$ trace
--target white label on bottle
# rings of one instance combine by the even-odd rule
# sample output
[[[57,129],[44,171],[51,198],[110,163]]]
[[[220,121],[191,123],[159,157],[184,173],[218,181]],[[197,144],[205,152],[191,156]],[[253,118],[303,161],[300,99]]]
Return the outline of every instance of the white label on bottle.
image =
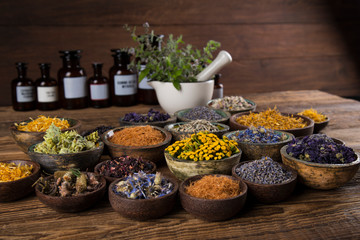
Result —
[[[115,95],[120,96],[127,95],[131,95],[136,94],[137,90],[137,79],[136,74],[133,74],[129,75],[115,75],[114,78],[114,83]]]
[[[149,80],[150,82],[150,79],[146,77],[145,76],[139,84],[139,89],[153,89],[153,87],[151,87],[148,83]],[[145,67],[145,65],[141,65],[141,69],[142,71]]]
[[[38,102],[54,102],[58,101],[58,95],[57,86],[38,86],[37,89],[37,94]]]
[[[215,88],[213,92],[213,95],[212,99],[221,98],[223,98],[223,88]]]
[[[107,84],[90,84],[90,96],[91,100],[107,100],[109,97],[109,85]]]
[[[86,76],[81,76],[83,77],[65,77],[64,80],[64,95],[66,99],[82,98],[87,96],[86,85]]]
[[[33,102],[35,100],[34,91],[34,87],[32,86],[17,86],[16,89],[17,102]]]

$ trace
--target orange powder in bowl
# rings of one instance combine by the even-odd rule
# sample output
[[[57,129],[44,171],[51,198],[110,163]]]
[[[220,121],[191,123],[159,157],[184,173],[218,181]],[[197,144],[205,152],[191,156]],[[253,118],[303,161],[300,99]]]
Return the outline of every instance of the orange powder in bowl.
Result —
[[[128,127],[118,131],[114,132],[114,135],[109,138],[109,141],[115,144],[127,146],[146,146],[159,144],[165,140],[165,136],[158,130],[148,125],[146,126]]]

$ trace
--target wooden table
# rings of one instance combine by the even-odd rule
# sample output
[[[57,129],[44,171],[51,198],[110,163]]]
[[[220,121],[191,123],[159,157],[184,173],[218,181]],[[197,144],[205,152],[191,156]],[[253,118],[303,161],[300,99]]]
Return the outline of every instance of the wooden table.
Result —
[[[171,213],[159,219],[140,222],[127,219],[113,211],[107,199],[104,199],[94,207],[86,211],[77,213],[58,213],[44,205],[33,195],[17,201],[8,203],[0,203],[0,239],[107,239],[111,238],[134,239],[223,239],[235,238],[288,239],[294,238],[309,239],[336,239],[343,238],[360,239],[360,174],[358,173],[347,185],[337,189],[328,191],[321,191],[299,186],[290,198],[280,203],[267,205],[252,202],[248,202],[242,212],[231,220],[220,222],[207,222],[196,218],[188,214],[179,203]],[[360,152],[360,103],[356,101],[342,98],[319,91],[287,91],[248,95],[246,97],[256,102],[260,111],[276,105],[281,112],[290,112],[295,113],[306,108],[313,107],[326,114],[331,118],[329,126],[323,130],[327,135],[344,140],[348,146]],[[42,114],[72,117],[81,120],[84,127],[91,128],[104,124],[118,126],[118,118],[127,112],[136,111],[146,112],[150,106],[139,105],[125,108],[115,107],[103,109],[61,110],[54,112],[42,112],[38,111],[24,112],[14,112],[11,107],[0,107],[0,159],[30,159],[19,150],[11,138],[8,128],[11,123],[19,121]],[[161,171],[168,171],[165,163],[159,167]]]

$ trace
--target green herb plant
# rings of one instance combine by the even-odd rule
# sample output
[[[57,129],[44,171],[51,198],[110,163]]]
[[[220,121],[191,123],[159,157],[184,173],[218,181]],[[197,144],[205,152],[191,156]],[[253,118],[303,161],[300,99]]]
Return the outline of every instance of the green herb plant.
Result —
[[[135,57],[129,66],[135,67],[139,73],[139,82],[147,76],[151,81],[172,82],[177,91],[181,89],[180,82],[195,82],[197,81],[196,77],[206,66],[212,62],[213,57],[212,53],[220,47],[220,43],[213,40],[210,40],[202,50],[196,49],[190,44],[185,44],[181,36],[175,37],[170,33],[166,40],[160,35],[155,35],[153,30],[150,31],[150,27],[148,23],[143,24],[144,30],[144,34],[140,35],[136,35],[136,27],[131,28],[125,24],[125,29],[130,32],[133,40],[138,44],[134,49],[134,53]],[[157,42],[161,43],[161,47],[159,48],[152,43]],[[141,65],[145,65],[145,69],[141,69]]]

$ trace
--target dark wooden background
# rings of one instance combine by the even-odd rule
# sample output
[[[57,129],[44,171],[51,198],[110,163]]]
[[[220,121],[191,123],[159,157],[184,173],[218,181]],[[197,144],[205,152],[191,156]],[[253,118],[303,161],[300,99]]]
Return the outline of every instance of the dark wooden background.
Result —
[[[354,0],[342,1],[311,0],[222,0],[179,0],[108,0],[104,1],[94,0],[65,1],[27,0],[0,1],[0,100],[0,105],[10,105],[10,81],[16,77],[15,62],[22,61],[29,63],[28,76],[34,80],[41,75],[37,63],[49,61],[52,65],[51,74],[54,78],[62,63],[57,51],[67,49],[83,49],[81,64],[86,70],[89,77],[92,73],[91,62],[104,62],[105,76],[112,64],[110,49],[115,48],[128,47],[134,45],[129,35],[123,28],[124,23],[139,26],[148,21],[156,33],[182,35],[186,42],[200,48],[210,39],[216,40],[222,43],[222,49],[227,50],[233,57],[233,62],[221,71],[226,95],[254,93],[283,90],[317,89],[343,96],[360,97],[359,65],[360,61],[360,8],[360,3]],[[242,91],[231,90],[238,88]]]

